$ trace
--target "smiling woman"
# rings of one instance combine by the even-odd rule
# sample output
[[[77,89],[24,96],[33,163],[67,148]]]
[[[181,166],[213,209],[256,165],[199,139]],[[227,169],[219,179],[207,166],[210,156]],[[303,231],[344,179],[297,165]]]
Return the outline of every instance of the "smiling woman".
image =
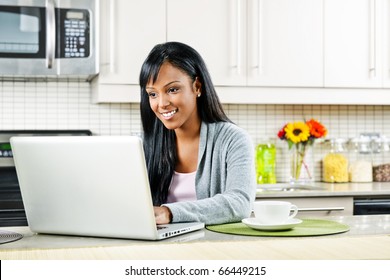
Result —
[[[187,45],[177,42],[170,42],[154,46],[143,64],[140,75],[141,97],[141,117],[144,134],[144,146],[157,224],[173,222],[199,221],[209,224],[213,224],[240,221],[250,215],[252,203],[255,198],[256,185],[255,180],[254,149],[249,135],[230,121],[224,112],[203,59],[194,49]]]
[[[164,62],[161,66],[158,78],[155,82],[149,81],[146,88],[149,98],[150,107],[156,115],[168,129],[177,129],[182,130],[189,125],[199,127],[200,122],[200,118],[197,112],[197,98],[201,96],[200,89],[200,83],[197,77],[193,82],[191,78],[178,68],[168,62]]]

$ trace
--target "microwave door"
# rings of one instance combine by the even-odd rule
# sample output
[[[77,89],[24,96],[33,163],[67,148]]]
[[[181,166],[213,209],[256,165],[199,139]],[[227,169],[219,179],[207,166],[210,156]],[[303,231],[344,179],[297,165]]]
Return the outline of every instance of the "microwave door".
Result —
[[[5,76],[43,75],[42,76],[56,75],[57,73],[55,62],[52,58],[54,54],[48,55],[47,48],[51,46],[55,50],[55,45],[46,44],[48,31],[52,32],[53,27],[48,27],[46,19],[48,15],[47,9],[45,1],[35,1],[43,6],[36,5],[32,6],[25,6],[15,5],[15,1],[0,1],[0,75]],[[51,68],[47,68],[50,61]]]

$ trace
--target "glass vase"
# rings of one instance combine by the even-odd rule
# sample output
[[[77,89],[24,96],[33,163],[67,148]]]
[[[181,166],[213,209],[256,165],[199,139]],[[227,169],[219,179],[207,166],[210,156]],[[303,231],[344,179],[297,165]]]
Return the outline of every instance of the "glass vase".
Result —
[[[314,167],[313,148],[311,144],[307,144],[297,143],[292,146],[290,150],[290,184],[306,185],[310,185],[314,180]]]

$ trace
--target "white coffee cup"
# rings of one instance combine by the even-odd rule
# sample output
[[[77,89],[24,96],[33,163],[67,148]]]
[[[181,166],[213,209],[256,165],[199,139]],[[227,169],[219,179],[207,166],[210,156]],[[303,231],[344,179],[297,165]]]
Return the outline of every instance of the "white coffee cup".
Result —
[[[262,224],[282,224],[296,216],[298,212],[297,206],[289,202],[281,201],[254,201],[254,212],[256,221]]]

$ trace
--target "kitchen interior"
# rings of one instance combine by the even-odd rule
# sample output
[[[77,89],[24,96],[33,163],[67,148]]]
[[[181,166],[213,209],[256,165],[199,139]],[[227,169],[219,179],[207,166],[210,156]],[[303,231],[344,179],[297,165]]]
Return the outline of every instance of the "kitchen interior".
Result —
[[[360,181],[324,182],[322,159],[332,151],[327,140],[338,139],[344,141],[342,151],[351,162],[358,154],[368,156],[372,165],[390,163],[390,84],[390,1],[384,0],[277,0],[197,1],[191,11],[187,8],[194,0],[145,0],[141,1],[86,0],[82,1],[68,1],[72,9],[83,5],[93,13],[89,18],[90,53],[96,56],[94,61],[86,64],[98,66],[89,73],[77,74],[84,71],[54,60],[52,67],[56,72],[39,74],[27,64],[36,59],[27,59],[22,56],[11,58],[0,56],[0,141],[6,145],[10,136],[28,134],[136,135],[140,133],[138,72],[147,54],[155,44],[166,41],[182,41],[196,48],[206,61],[218,93],[229,118],[250,133],[255,149],[258,144],[267,143],[275,147],[274,170],[275,181],[259,182],[256,200],[286,200],[300,207],[299,217],[329,219],[348,224],[350,230],[345,233],[321,237],[282,239],[275,237],[234,237],[204,231],[165,241],[183,244],[183,248],[171,251],[171,258],[228,258],[232,250],[236,250],[235,257],[248,257],[247,251],[240,253],[240,247],[253,246],[265,254],[249,254],[250,258],[300,259],[390,259],[390,177]],[[134,258],[163,258],[163,254],[148,255],[140,252],[148,246],[140,241],[116,240],[98,238],[64,237],[35,235],[29,232],[15,175],[12,171],[12,155],[6,153],[7,146],[1,146],[0,167],[0,228],[23,233],[25,237],[17,241],[0,245],[0,258],[71,258],[100,256]],[[277,134],[286,123],[316,119],[327,128],[327,136],[313,144],[312,177],[309,184],[290,184],[290,152],[285,141],[279,140]],[[353,139],[362,139],[361,134],[371,134],[367,152],[358,152],[353,144]],[[310,244],[318,253],[305,249],[298,253],[292,248],[298,243],[304,246]],[[5,12],[12,1],[0,0],[0,19]],[[91,251],[84,256],[77,255],[77,248],[87,248]],[[62,1],[36,1],[36,6],[45,7],[46,3]],[[193,256],[185,251],[191,244],[196,250]],[[133,253],[124,251],[127,245],[139,249]],[[8,48],[0,41],[0,54]],[[202,241],[211,244],[209,251],[202,246]],[[376,139],[381,143],[380,148],[373,149]],[[287,246],[283,249],[276,247],[279,241]],[[228,242],[232,246],[224,247],[218,241]],[[39,60],[43,68],[47,62],[47,58]],[[264,240],[269,241],[266,248],[261,247]],[[66,254],[63,248],[76,249]],[[359,250],[347,251],[360,245]],[[4,31],[0,25],[0,39]],[[327,248],[336,248],[331,253]]]

